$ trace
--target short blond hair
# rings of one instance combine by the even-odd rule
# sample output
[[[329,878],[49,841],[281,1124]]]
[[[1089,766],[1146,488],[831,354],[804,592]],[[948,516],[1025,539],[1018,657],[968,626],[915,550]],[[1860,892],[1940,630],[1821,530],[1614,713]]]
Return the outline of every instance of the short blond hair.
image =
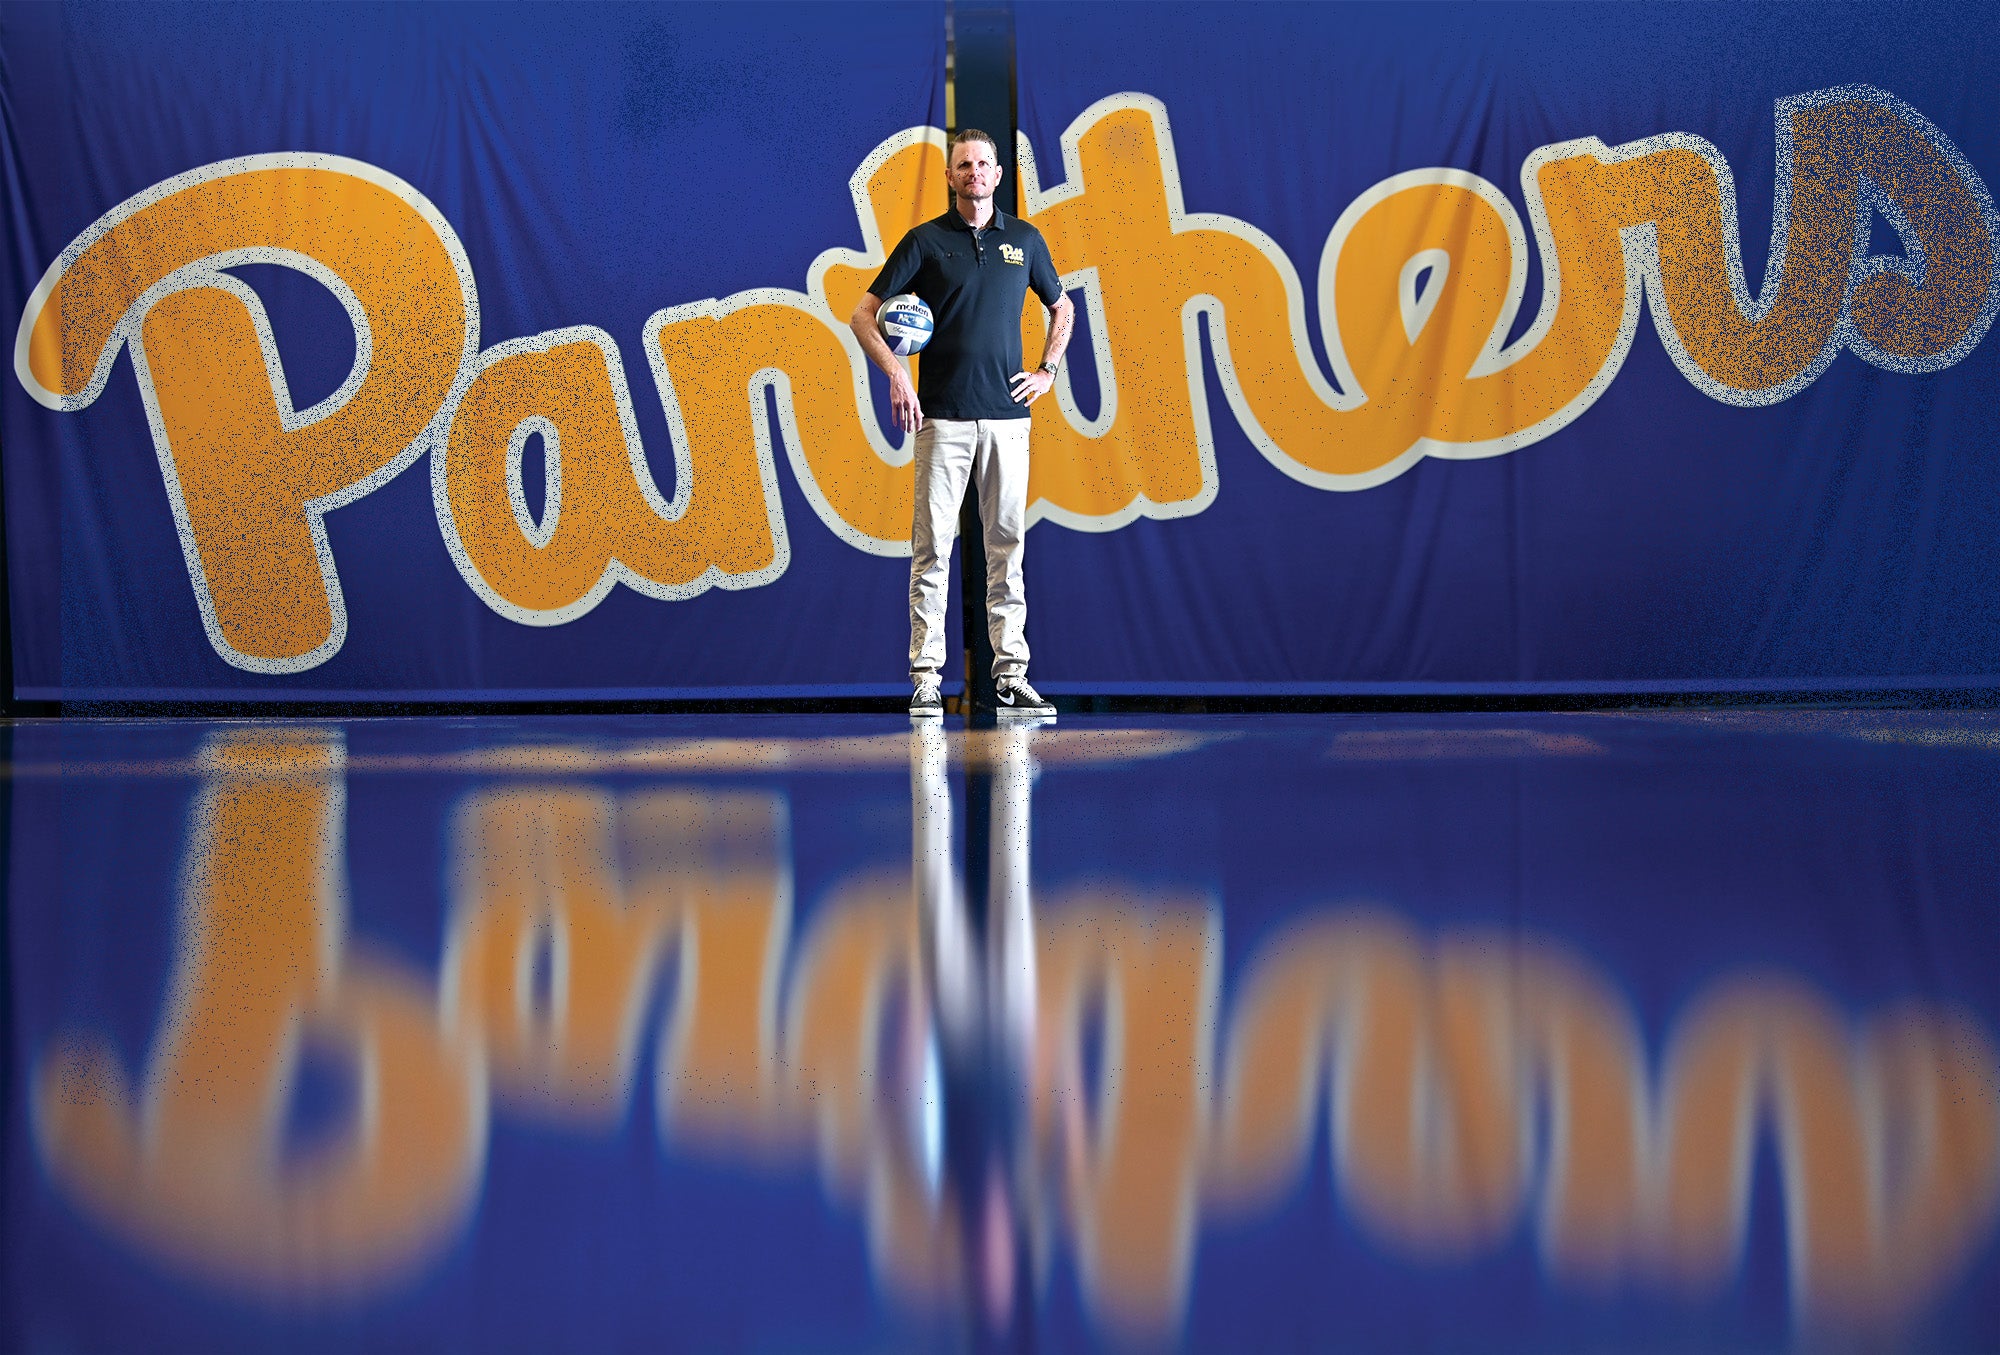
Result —
[[[947,148],[947,162],[948,166],[952,163],[957,147],[968,142],[984,142],[993,153],[994,161],[998,163],[998,151],[997,144],[991,136],[982,130],[971,128],[965,128],[960,130],[951,138]]]

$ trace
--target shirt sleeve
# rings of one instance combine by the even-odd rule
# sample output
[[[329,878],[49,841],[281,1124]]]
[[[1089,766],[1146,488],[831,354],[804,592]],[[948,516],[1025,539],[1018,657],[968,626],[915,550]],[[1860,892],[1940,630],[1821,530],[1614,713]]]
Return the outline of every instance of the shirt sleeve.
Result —
[[[1030,286],[1046,306],[1052,306],[1062,295],[1064,290],[1044,239],[1037,232],[1030,271]]]
[[[868,290],[873,295],[885,301],[908,290],[915,279],[922,263],[921,248],[917,240],[917,232],[913,229],[904,235]]]

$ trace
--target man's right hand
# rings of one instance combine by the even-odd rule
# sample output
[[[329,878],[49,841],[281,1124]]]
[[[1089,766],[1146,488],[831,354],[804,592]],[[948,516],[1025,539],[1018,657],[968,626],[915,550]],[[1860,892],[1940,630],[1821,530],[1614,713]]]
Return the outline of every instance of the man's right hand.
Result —
[[[891,376],[890,395],[893,413],[899,427],[909,432],[919,431],[923,423],[923,416],[915,388],[906,371],[899,371]]]
[[[924,418],[906,361],[894,355],[882,337],[876,323],[883,301],[871,293],[863,293],[850,320],[851,329],[865,354],[889,378],[892,411],[899,428],[913,433],[921,429]]]

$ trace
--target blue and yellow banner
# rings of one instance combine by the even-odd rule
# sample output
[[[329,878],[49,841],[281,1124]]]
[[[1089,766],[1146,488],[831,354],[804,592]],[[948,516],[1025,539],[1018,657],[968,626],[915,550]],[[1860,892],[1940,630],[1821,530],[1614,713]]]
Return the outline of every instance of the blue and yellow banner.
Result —
[[[889,246],[942,204],[943,8],[911,6],[290,8],[16,7],[6,15],[10,248],[2,298],[18,326],[4,409],[16,690],[24,697],[731,695],[900,691],[911,452],[875,404],[847,316]],[[917,180],[870,192],[880,163],[908,146],[925,148]]]
[[[1362,693],[1961,688],[2000,684],[1999,493],[1992,465],[2000,376],[1987,336],[2000,301],[2000,219],[1987,183],[2000,159],[1984,52],[1995,22],[1973,8],[1652,9],[1069,6],[1018,11],[1019,203],[1047,238],[1082,319],[1056,391],[1036,408],[1027,568],[1035,678],[1053,692]],[[0,292],[17,334],[3,410],[16,690],[26,698],[886,695],[902,689],[912,453],[846,320],[894,242],[942,206],[944,12],[938,6],[721,9],[13,9],[7,12],[9,253]],[[1022,323],[1035,353],[1044,313],[1031,302]]]
[[[2000,167],[1988,49],[1995,20],[1977,8],[1162,6],[1020,8],[1018,19],[1023,212],[1046,233],[1084,321],[1058,400],[1039,408],[1034,516],[1065,529],[1033,533],[1027,566],[1038,679],[1052,691],[1589,691],[1991,685],[2000,673],[2000,593],[1994,588],[2000,495],[1991,454],[2000,425],[2000,369],[1990,345],[2000,224],[1987,184]]]

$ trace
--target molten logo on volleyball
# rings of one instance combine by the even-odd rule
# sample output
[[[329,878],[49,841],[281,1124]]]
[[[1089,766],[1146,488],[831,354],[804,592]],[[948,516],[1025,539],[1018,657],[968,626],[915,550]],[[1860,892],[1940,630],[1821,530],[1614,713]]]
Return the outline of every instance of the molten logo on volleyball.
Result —
[[[933,316],[928,306],[914,294],[902,294],[890,299],[879,312],[879,327],[892,352],[900,356],[912,355],[924,348],[931,338],[933,330]]]

